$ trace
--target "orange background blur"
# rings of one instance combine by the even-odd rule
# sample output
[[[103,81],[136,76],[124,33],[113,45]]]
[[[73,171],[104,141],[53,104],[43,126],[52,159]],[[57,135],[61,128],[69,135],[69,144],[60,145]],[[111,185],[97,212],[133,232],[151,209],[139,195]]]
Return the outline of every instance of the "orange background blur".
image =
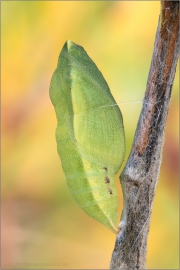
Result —
[[[54,109],[49,98],[49,86],[52,75],[56,67],[60,51],[67,38],[83,46],[102,72],[123,114],[127,144],[126,160],[128,157],[143,99],[151,58],[160,8],[160,1],[119,1],[81,2],[31,1],[2,1],[1,5],[2,35],[2,140],[2,268],[45,269],[67,269],[71,268],[82,269],[108,269],[115,241],[115,235],[102,225],[88,216],[77,206],[68,189],[57,152],[55,137],[56,119]],[[162,166],[153,207],[153,211],[148,244],[147,267],[153,269],[178,269],[179,265],[179,223],[178,162],[179,98],[178,93],[179,83],[177,70],[172,93],[172,98],[167,123]],[[119,188],[119,217],[121,212],[123,200],[117,174],[117,184]]]

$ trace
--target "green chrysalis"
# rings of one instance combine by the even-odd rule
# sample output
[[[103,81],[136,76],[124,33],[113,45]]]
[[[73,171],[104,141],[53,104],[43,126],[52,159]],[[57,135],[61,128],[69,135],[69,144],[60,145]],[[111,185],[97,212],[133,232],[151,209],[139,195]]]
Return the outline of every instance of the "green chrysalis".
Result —
[[[82,47],[68,40],[64,45],[59,57],[57,67],[52,77],[50,88],[50,97],[54,106],[58,123],[56,131],[56,136],[58,153],[61,159],[63,170],[66,176],[68,186],[78,204],[86,213],[106,226],[116,234],[118,230],[115,225],[117,217],[118,199],[114,176],[119,170],[124,158],[125,150],[125,137],[122,116],[119,108],[117,105],[103,76],[95,64],[90,58]]]

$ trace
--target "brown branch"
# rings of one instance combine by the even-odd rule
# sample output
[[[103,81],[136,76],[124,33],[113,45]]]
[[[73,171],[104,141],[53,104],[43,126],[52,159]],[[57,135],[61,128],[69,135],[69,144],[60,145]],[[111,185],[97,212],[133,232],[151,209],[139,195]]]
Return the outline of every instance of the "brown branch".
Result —
[[[162,150],[164,138],[164,133],[171,93],[176,67],[179,55],[179,1],[161,1],[161,12],[155,40],[154,49],[152,60],[147,83],[143,106],[137,127],[131,152],[125,167],[120,177],[123,192],[124,202],[124,206],[119,226],[120,230],[117,236],[114,250],[112,256],[111,265],[111,269],[146,269],[146,255],[147,241],[151,215],[153,201],[161,163],[162,155]]]

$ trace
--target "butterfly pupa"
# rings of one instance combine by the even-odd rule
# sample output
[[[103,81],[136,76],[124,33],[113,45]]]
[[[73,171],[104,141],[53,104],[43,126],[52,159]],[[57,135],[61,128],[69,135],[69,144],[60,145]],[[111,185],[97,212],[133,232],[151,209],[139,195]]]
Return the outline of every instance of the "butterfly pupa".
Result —
[[[118,195],[114,177],[119,170],[123,161],[125,153],[125,138],[122,115],[120,110],[116,103],[102,74],[83,48],[69,40],[64,45],[60,54],[57,67],[52,77],[50,85],[50,97],[55,109],[57,120],[56,139],[58,152],[66,178],[68,186],[74,198],[79,205],[87,214],[103,224],[113,232],[117,233],[116,223],[118,207]]]

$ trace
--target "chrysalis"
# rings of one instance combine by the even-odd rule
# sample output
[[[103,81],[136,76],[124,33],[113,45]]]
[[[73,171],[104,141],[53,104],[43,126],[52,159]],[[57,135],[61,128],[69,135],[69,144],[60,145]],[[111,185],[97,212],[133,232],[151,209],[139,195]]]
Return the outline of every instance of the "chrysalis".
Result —
[[[117,191],[115,184],[114,176],[119,170],[124,158],[125,150],[125,137],[122,116],[119,108],[117,105],[103,76],[95,64],[90,58],[82,47],[68,40],[64,45],[59,57],[57,67],[53,75],[50,86],[50,97],[54,106],[58,123],[56,131],[56,136],[58,153],[61,159],[63,170],[66,176],[68,186],[74,198],[79,205],[87,214],[100,222],[117,234],[118,230],[115,225],[116,224],[118,203]]]

